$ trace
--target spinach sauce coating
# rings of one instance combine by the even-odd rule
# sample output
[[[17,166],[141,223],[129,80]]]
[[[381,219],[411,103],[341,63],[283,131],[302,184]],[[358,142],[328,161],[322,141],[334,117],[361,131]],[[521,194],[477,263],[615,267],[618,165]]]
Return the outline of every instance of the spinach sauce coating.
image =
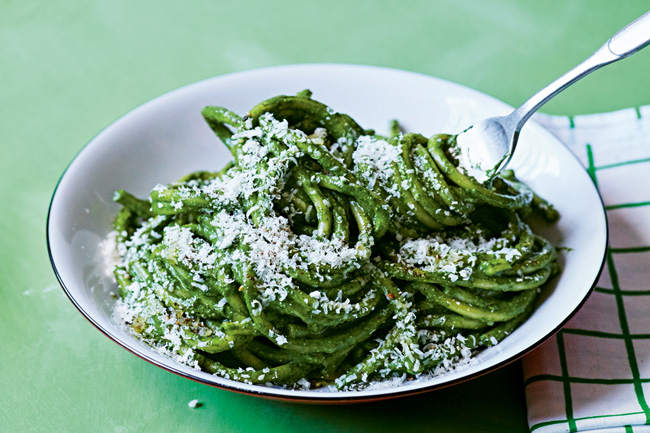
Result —
[[[128,325],[138,337],[174,359],[222,377],[248,383],[301,388],[359,389],[373,382],[436,375],[469,361],[474,350],[497,344],[530,316],[540,287],[559,271],[555,247],[532,231],[524,220],[532,212],[551,222],[559,218],[552,206],[507,171],[482,185],[459,169],[455,154],[455,136],[441,134],[428,138],[416,133],[403,133],[395,121],[390,136],[380,136],[312,98],[308,90],[293,96],[278,96],[257,104],[243,117],[222,107],[206,107],[201,111],[208,125],[231,152],[234,159],[218,172],[193,172],[173,184],[157,186],[146,201],[121,190],[113,198],[122,206],[114,221],[119,261],[114,271],[121,299],[116,308],[116,317]]]

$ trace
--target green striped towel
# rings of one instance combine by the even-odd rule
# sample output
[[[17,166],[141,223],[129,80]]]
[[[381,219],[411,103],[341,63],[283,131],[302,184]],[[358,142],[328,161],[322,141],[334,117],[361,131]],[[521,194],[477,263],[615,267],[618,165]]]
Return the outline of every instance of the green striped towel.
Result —
[[[538,115],[534,118],[555,134],[580,158],[599,189],[606,208],[609,230],[609,246],[605,267],[594,291],[581,309],[561,331],[523,359],[529,425],[532,433],[596,431],[600,433],[629,432],[650,432],[650,105],[637,109],[629,109],[603,114],[578,116],[574,118]]]

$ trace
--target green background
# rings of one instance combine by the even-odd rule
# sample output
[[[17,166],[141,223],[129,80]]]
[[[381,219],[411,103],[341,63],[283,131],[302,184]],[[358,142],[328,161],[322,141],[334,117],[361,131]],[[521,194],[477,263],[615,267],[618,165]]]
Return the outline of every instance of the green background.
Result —
[[[177,377],[131,355],[98,332],[77,312],[58,285],[47,257],[45,223],[50,196],[62,171],[82,146],[112,120],[151,98],[194,81],[226,73],[282,64],[324,62],[380,65],[424,73],[464,84],[516,105],[590,54],[617,30],[649,9],[648,1],[575,0],[517,1],[494,0],[382,1],[200,1],[170,2],[146,0],[64,1],[0,0],[0,330],[0,431],[142,432],[189,431],[253,432],[414,431],[514,432],[527,430],[520,364],[516,363],[465,384],[419,396],[380,403],[340,407],[303,406],[269,401],[218,390]],[[543,108],[546,113],[573,115],[650,104],[650,49],[589,76]],[[204,406],[191,410],[186,404],[197,398]]]

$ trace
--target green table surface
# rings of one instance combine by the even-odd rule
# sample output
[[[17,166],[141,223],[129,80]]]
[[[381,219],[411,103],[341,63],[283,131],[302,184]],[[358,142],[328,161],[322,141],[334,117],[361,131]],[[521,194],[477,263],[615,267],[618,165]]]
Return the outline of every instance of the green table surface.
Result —
[[[648,1],[575,0],[517,1],[498,0],[374,1],[235,1],[203,0],[170,2],[147,0],[54,1],[0,0],[0,12],[0,278],[0,431],[145,432],[187,431],[256,432],[422,432],[515,432],[528,430],[520,362],[463,384],[418,396],[372,404],[330,407],[280,403],[214,389],[168,373],[128,353],[93,328],[70,303],[57,283],[48,258],[45,235],[47,208],[54,188],[65,167],[84,144],[111,121],[149,99],[189,83],[222,74],[275,65],[324,62],[378,65],[409,70],[448,79],[478,89],[515,106],[591,53],[621,27],[647,11]],[[542,112],[572,115],[650,104],[650,49],[593,74],[548,104]],[[192,410],[187,403],[196,398],[204,405]]]

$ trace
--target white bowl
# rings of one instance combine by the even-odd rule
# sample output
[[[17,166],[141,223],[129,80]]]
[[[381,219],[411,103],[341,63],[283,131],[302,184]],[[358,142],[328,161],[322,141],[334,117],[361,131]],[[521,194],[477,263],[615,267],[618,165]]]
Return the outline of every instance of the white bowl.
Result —
[[[156,352],[126,332],[111,319],[116,285],[98,259],[100,243],[111,229],[112,220],[119,208],[112,200],[114,191],[121,188],[145,198],[156,184],[172,182],[191,171],[219,169],[229,160],[230,154],[205,123],[199,111],[206,105],[220,105],[242,114],[262,100],[280,94],[294,94],[309,87],[316,98],[336,110],[350,115],[364,127],[386,132],[390,119],[399,119],[405,130],[430,135],[440,132],[456,133],[485,117],[509,113],[511,107],[484,94],[450,82],[418,74],[376,67],[328,64],[284,66],[221,76],[184,87],[157,98],[131,111],[104,129],[79,152],[62,176],[52,198],[47,223],[48,247],[53,268],[65,292],[82,314],[103,333],[128,350],[152,363],[182,376],[221,388],[279,399],[337,403],[374,400],[422,392],[467,380],[511,362],[536,347],[553,334],[577,311],[592,289],[604,264],[607,236],[605,212],[596,188],[575,156],[551,134],[531,120],[524,129],[512,165],[520,178],[555,205],[562,217],[556,225],[535,227],[537,231],[562,248],[559,256],[564,272],[545,289],[533,316],[501,343],[478,354],[476,363],[461,371],[452,372],[423,382],[407,383],[393,388],[344,392],[296,391],[240,383],[214,376],[180,364]]]

